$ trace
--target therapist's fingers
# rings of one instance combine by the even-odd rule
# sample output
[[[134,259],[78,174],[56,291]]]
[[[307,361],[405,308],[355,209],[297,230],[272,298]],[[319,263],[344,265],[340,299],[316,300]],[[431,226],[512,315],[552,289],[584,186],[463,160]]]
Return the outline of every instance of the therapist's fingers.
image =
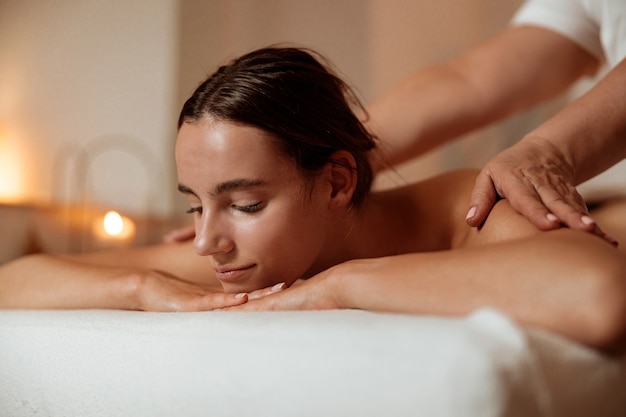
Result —
[[[497,200],[497,195],[494,184],[490,175],[483,170],[477,176],[473,190],[470,199],[469,209],[466,216],[466,220],[469,225],[473,227],[478,227],[485,221]]]
[[[532,169],[509,171],[501,170],[498,177],[488,168],[484,168],[478,176],[470,201],[470,209],[467,216],[467,221],[470,226],[480,226],[487,217],[496,200],[498,194],[507,199],[513,208],[541,230],[553,230],[563,225],[573,229],[588,232],[596,235],[617,246],[617,241],[605,233],[589,215],[583,199],[572,185],[567,183],[563,176],[559,175],[557,170],[544,170]]]
[[[492,171],[488,165],[478,174],[470,199],[470,208],[467,214],[466,221],[470,226],[478,227],[485,221],[497,199],[498,195],[508,199],[512,207],[537,227],[542,230],[550,230],[560,227],[560,221],[543,203],[534,186],[525,176],[503,169]]]
[[[561,220],[545,203],[538,191],[532,183],[525,178],[517,178],[506,183],[504,187],[503,193],[508,200],[511,206],[519,213],[525,217],[540,230],[552,230],[561,227]],[[549,191],[544,188],[544,194]]]
[[[541,199],[550,212],[554,214],[562,224],[572,229],[591,233],[603,238],[610,243],[617,246],[617,241],[605,233],[590,215],[583,199],[574,187],[564,182],[559,183],[561,184],[549,186],[538,186],[537,191]]]

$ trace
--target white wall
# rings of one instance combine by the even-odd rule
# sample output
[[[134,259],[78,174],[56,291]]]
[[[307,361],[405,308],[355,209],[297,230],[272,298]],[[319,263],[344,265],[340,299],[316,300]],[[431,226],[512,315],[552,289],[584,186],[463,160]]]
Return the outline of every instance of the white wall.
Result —
[[[20,157],[21,195],[16,197],[41,202],[67,199],[54,179],[63,176],[63,170],[55,167],[56,157],[71,159],[72,153],[102,137],[120,138],[122,148],[129,144],[145,147],[154,153],[164,175],[171,176],[170,150],[174,123],[173,97],[176,86],[177,4],[176,0],[70,0],[14,1],[0,1],[0,150]],[[156,170],[151,168],[148,174],[130,157],[113,152],[99,157],[95,163],[93,179],[94,197],[105,203],[135,209],[144,209],[146,184],[153,182]],[[166,203],[160,208],[151,208],[157,212],[169,210],[171,198],[167,192],[158,196]],[[0,166],[0,177],[9,175],[8,166]]]
[[[94,197],[108,204],[161,214],[182,208],[182,199],[176,195],[172,152],[177,114],[183,102],[201,80],[219,64],[246,51],[280,41],[316,48],[331,60],[367,102],[419,68],[439,62],[490,36],[504,27],[521,0],[110,0],[64,0],[22,1],[0,0],[0,201],[8,192],[6,183],[20,189],[20,198],[39,201],[69,200],[67,190],[60,188],[53,178],[83,178],[79,171],[54,169],[58,153],[73,152],[99,138],[113,138],[113,142],[136,143],[153,152],[166,177],[164,186],[155,179],[156,173],[144,173],[133,158],[114,150],[94,161]],[[479,164],[538,119],[527,115],[449,146],[399,170],[405,178],[419,178],[457,165]],[[10,163],[19,160],[21,178],[9,178]],[[158,192],[156,197],[147,202],[143,195]]]
[[[372,96],[379,96],[418,69],[442,62],[459,54],[504,29],[523,0],[439,0],[435,1],[395,0],[371,0],[371,60],[369,64]],[[441,147],[378,177],[378,185],[385,187],[428,176],[457,167],[482,166],[492,155],[521,138],[521,134],[537,123],[539,114],[544,115],[552,111],[549,105],[537,110],[477,132],[473,132],[448,145]]]
[[[186,0],[182,4],[180,92],[185,96],[211,71],[226,60],[255,48],[278,42],[287,41],[316,49],[330,59],[367,103],[418,69],[444,61],[497,33],[505,27],[522,0],[420,0],[215,0],[208,2],[201,0]],[[540,119],[535,115],[550,112],[550,108],[524,115],[486,130],[468,135],[457,142],[430,153],[378,178],[378,187],[386,187],[424,177],[459,166],[480,166],[499,150],[519,139],[522,132]]]
[[[181,2],[181,66],[180,79],[181,103],[206,76],[221,64],[245,52],[277,43],[288,43],[312,48],[324,54],[352,84],[363,90],[367,90],[370,84],[368,67],[370,38],[369,0],[187,0]]]

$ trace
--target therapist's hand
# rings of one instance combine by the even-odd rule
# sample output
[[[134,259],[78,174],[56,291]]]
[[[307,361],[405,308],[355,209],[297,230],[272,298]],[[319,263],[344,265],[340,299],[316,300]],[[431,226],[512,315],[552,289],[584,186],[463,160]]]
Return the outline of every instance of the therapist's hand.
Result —
[[[511,206],[541,230],[557,229],[563,225],[573,229],[593,233],[615,244],[616,242],[605,234],[589,215],[584,201],[573,185],[574,171],[565,158],[555,147],[538,141],[522,141],[503,151],[488,162],[478,175],[470,200],[470,206],[466,219],[469,226],[478,227],[484,222],[497,199],[498,195],[509,200]]]

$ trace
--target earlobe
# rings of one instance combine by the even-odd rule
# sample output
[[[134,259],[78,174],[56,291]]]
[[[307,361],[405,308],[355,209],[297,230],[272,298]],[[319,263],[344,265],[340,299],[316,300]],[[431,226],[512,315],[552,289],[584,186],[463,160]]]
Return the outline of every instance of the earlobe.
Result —
[[[333,209],[348,208],[350,207],[353,194],[357,184],[357,177],[356,162],[352,154],[345,150],[341,150],[332,154],[328,166],[330,171],[331,193],[329,203],[329,208]]]

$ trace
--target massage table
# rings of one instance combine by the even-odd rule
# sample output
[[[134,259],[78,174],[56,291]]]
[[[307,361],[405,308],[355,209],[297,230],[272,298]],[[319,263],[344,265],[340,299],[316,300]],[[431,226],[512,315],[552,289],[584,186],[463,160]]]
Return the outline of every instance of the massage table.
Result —
[[[484,308],[463,317],[419,316],[350,310],[277,312],[244,312],[156,313],[105,310],[47,311],[0,311],[0,417],[52,416],[75,417],[244,416],[301,417],[312,416],[531,417],[626,417],[626,352],[604,353],[541,330],[518,325],[496,309]],[[626,161],[579,188],[587,199],[626,194]]]
[[[151,416],[318,416],[535,417],[626,416],[626,353],[606,354],[544,331],[519,326],[495,309],[485,308],[464,317],[422,316],[347,310],[277,312],[241,312],[157,313],[107,310],[43,311],[16,310],[0,311],[0,416],[12,417],[33,416]]]

